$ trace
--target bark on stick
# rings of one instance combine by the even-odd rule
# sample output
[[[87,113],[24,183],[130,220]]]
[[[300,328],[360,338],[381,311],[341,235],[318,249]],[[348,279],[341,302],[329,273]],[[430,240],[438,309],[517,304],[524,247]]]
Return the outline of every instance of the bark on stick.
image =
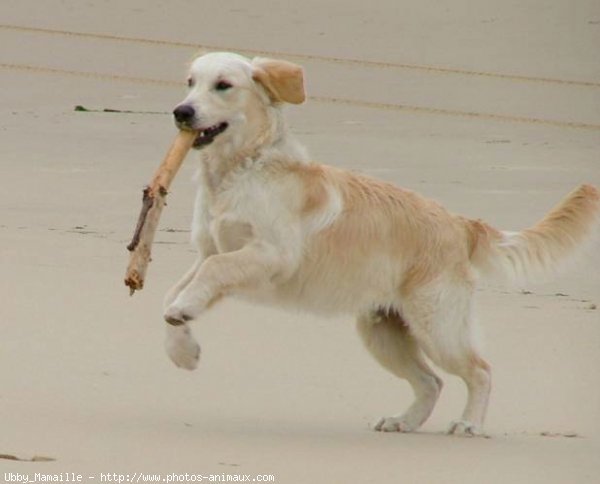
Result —
[[[130,289],[130,294],[133,295],[135,291],[143,289],[147,267],[151,259],[151,248],[158,225],[161,213],[166,201],[166,196],[171,183],[185,158],[192,146],[197,134],[195,132],[181,130],[177,135],[163,161],[155,173],[150,185],[144,189],[142,207],[131,243],[126,247],[130,252],[130,258],[125,277],[125,283]]]

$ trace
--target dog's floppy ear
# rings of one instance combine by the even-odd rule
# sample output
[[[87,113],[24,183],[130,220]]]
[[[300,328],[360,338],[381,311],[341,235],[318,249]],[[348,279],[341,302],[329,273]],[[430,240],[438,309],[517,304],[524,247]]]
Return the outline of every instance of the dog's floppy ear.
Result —
[[[300,104],[304,102],[306,98],[304,87],[303,70],[300,66],[286,61],[263,58],[256,57],[252,61],[253,73],[252,78],[264,87],[273,102],[286,102],[294,104]]]

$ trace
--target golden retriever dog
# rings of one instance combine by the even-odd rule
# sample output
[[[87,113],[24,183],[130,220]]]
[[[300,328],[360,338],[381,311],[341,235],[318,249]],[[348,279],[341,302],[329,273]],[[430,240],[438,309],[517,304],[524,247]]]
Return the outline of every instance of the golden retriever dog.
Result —
[[[448,433],[468,435],[481,434],[491,385],[490,367],[477,348],[472,311],[473,295],[479,281],[495,275],[522,280],[551,272],[592,234],[600,211],[600,194],[593,186],[581,185],[531,228],[518,232],[502,232],[485,223],[447,212],[441,205],[414,192],[375,179],[312,162],[301,145],[290,135],[281,112],[283,103],[299,104],[305,100],[302,68],[288,62],[261,58],[250,59],[231,53],[209,53],[192,62],[188,79],[189,94],[173,111],[178,127],[198,131],[195,147],[201,151],[192,235],[200,253],[192,267],[166,295],[164,317],[167,322],[166,352],[178,367],[195,369],[200,351],[188,325],[224,296],[239,296],[259,302],[329,314],[351,313],[357,316],[358,331],[367,349],[383,367],[411,384],[416,398],[404,413],[378,420],[375,430],[409,432],[418,429],[431,413],[442,388],[442,381],[433,371],[428,361],[463,379],[469,392],[462,416],[451,424]]]

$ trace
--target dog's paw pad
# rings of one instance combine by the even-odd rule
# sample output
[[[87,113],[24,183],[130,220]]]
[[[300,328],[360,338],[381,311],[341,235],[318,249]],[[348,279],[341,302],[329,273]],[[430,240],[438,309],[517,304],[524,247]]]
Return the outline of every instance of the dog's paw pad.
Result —
[[[411,432],[414,430],[403,418],[399,417],[382,417],[377,423],[374,427],[374,430],[384,432],[399,432],[404,433]]]
[[[193,316],[184,310],[175,306],[170,306],[165,312],[163,317],[165,321],[169,324],[173,326],[180,326],[194,319]]]

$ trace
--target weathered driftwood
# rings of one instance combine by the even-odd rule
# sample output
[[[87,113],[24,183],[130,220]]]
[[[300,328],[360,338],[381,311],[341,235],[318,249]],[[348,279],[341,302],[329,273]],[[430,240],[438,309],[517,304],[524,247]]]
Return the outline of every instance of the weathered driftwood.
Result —
[[[130,295],[143,288],[147,267],[151,259],[151,249],[163,207],[166,203],[166,197],[170,185],[193,143],[198,133],[182,130],[178,134],[160,166],[155,173],[150,185],[144,189],[142,207],[131,243],[126,247],[130,252],[130,258],[125,278],[125,283],[130,289]]]

